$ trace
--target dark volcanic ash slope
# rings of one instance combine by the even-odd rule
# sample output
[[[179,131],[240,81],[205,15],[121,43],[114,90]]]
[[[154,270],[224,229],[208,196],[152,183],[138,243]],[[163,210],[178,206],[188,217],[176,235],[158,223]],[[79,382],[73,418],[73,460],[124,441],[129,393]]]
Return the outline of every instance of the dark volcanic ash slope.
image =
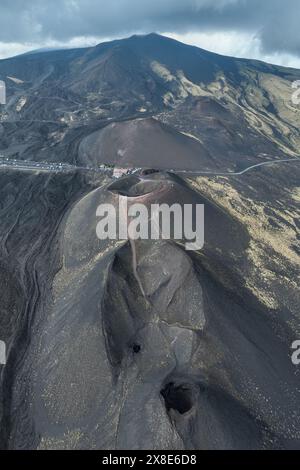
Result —
[[[29,407],[28,392],[27,371],[24,366],[27,350],[33,335],[33,323],[41,320],[52,287],[53,277],[60,268],[59,247],[60,242],[61,224],[64,215],[76,200],[91,188],[88,180],[76,173],[53,174],[46,172],[25,172],[0,170],[0,212],[1,216],[0,231],[0,276],[2,301],[0,312],[0,339],[6,343],[7,355],[7,365],[0,365],[0,448],[8,448],[10,436],[14,431],[17,419],[25,423],[27,410],[22,403]],[[32,447],[34,440],[33,428],[28,427],[25,433],[28,446]],[[22,372],[23,379],[18,380],[18,375]],[[32,363],[29,368],[36,367]]]
[[[297,211],[297,164],[288,187],[283,185],[273,200],[269,200],[265,220],[260,211],[267,198],[260,175],[247,177],[253,193],[250,197],[238,199],[248,187],[236,178],[236,183],[224,183],[224,195],[216,178],[203,178],[186,182],[177,177],[158,173],[147,176],[132,176],[113,183],[100,179],[91,183],[74,174],[57,175],[5,172],[1,175],[4,191],[1,233],[1,286],[6,288],[1,314],[1,335],[8,343],[8,363],[1,370],[2,409],[1,446],[13,449],[240,449],[299,448],[299,380],[290,356],[290,347],[299,329],[295,279],[297,254],[290,212]],[[133,246],[124,241],[99,241],[96,236],[96,209],[101,202],[117,205],[119,193],[130,202],[205,203],[206,241],[202,252],[192,254],[185,251],[181,243],[160,241],[136,242]],[[291,208],[280,219],[277,213],[278,198]],[[272,174],[275,183],[285,181],[287,169]],[[272,227],[277,219],[282,228]],[[235,184],[239,186],[239,193],[234,191]]]
[[[247,231],[241,223],[178,178],[158,174],[141,178],[131,177],[110,186],[102,185],[79,200],[65,217],[60,247],[61,267],[54,278],[51,298],[48,293],[36,311],[31,328],[31,340],[16,370],[13,400],[13,417],[9,431],[9,448],[73,449],[240,449],[299,448],[298,379],[290,359],[290,344],[293,334],[287,320],[287,311],[283,317],[263,302],[243,280],[244,257],[251,244]],[[129,202],[173,201],[205,203],[208,242],[201,253],[189,254],[181,245],[171,241],[136,242],[134,246],[121,241],[100,242],[95,235],[96,224],[95,213],[99,202],[118,204],[118,193],[127,194]],[[214,230],[218,221],[223,230]],[[137,263],[137,272],[134,271],[134,256]],[[22,385],[26,383],[26,400]]]
[[[195,170],[199,169],[199,165],[204,169],[210,168],[213,164],[211,157],[201,142],[184,134],[177,131],[171,127],[163,124],[159,121],[152,118],[144,119],[143,118],[117,123],[113,123],[83,139],[79,147],[78,156],[79,163],[83,165],[86,164],[96,167],[103,162],[116,165],[122,167],[139,167],[143,168],[151,166],[155,168],[168,169]]]

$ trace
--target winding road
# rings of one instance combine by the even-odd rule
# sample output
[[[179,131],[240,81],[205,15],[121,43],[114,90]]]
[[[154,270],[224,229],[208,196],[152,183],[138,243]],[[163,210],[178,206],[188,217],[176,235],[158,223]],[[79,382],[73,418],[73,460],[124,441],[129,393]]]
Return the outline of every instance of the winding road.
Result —
[[[244,174],[253,169],[258,168],[262,166],[266,166],[281,163],[300,162],[300,158],[290,158],[286,159],[282,159],[274,160],[270,161],[270,160],[266,161],[256,164],[250,166],[238,172],[232,172],[234,171],[226,172],[219,172],[203,171],[199,172],[192,170],[182,170],[177,172],[179,173],[188,174],[198,176],[239,176]],[[171,171],[176,172],[176,169]]]

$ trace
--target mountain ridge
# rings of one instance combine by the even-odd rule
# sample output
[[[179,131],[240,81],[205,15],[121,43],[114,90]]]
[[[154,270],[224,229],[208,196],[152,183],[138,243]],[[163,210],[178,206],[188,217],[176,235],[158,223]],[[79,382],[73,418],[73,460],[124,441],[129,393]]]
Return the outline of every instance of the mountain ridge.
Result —
[[[131,42],[135,40],[141,41],[142,40],[154,39],[165,40],[172,42],[178,45],[179,44],[185,47],[195,49],[207,54],[239,61],[246,61],[255,64],[261,64],[286,70],[300,70],[296,67],[275,64],[264,60],[245,57],[239,57],[231,55],[223,54],[208,50],[196,45],[191,45],[165,35],[154,32],[146,34],[134,34],[130,36],[101,42],[93,46],[64,47],[64,46],[59,47],[34,49],[11,57],[0,59],[0,63],[4,61],[10,61],[15,59],[32,55],[36,56],[44,54],[58,53],[68,51],[72,53],[79,51],[88,51],[104,47],[116,45],[123,43],[127,41]]]
[[[180,133],[189,134],[203,144],[206,154],[212,155],[212,163],[210,167],[199,156],[199,168],[227,171],[242,169],[247,165],[259,163],[263,159],[272,159],[297,156],[300,143],[300,110],[291,103],[292,89],[290,84],[300,76],[298,70],[271,65],[256,61],[223,56],[153,33],[148,35],[125,38],[99,44],[93,47],[44,52],[0,61],[0,79],[7,79],[7,106],[0,110],[0,123],[4,137],[0,144],[0,154],[31,160],[33,151],[37,156],[36,160],[76,162],[80,140],[114,121],[135,119],[141,117],[153,117],[172,127]],[[163,168],[172,167],[172,162],[164,162]],[[160,151],[153,141],[153,154]],[[27,134],[24,140],[25,125]]]

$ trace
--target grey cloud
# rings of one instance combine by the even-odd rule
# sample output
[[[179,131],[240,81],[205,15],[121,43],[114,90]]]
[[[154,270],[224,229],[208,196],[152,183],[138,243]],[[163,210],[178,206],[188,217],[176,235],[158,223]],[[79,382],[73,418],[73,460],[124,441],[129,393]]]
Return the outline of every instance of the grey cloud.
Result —
[[[137,32],[148,32],[152,31],[181,33],[186,32],[229,30],[249,32],[260,38],[263,51],[267,53],[280,52],[288,52],[300,55],[300,35],[299,31],[300,5],[300,0],[154,0],[16,0],[1,0],[0,7],[0,42],[41,42],[49,40],[67,41],[77,36],[95,36],[99,37],[120,36]]]

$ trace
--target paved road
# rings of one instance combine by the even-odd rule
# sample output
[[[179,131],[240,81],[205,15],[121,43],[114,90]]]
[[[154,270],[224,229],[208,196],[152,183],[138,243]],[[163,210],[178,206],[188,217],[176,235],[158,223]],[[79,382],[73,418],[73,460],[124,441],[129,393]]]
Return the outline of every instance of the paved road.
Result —
[[[111,171],[111,169],[107,168],[85,167],[66,164],[54,163],[48,163],[28,161],[23,161],[23,162],[14,160],[9,162],[0,160],[0,168],[6,168],[20,170],[42,171],[59,172],[66,172],[79,170],[84,171],[90,171],[100,173]],[[217,172],[205,171],[183,170],[169,170],[170,172],[183,175],[200,176],[239,176],[259,167],[277,164],[281,163],[300,162],[300,158],[290,158],[288,159],[280,159],[271,161],[269,160],[250,166],[238,172]]]
[[[186,175],[186,174],[198,176],[237,176],[242,175],[253,169],[263,166],[273,165],[276,164],[281,163],[300,162],[300,158],[290,158],[288,159],[282,159],[274,160],[270,161],[270,160],[266,161],[253,165],[250,166],[245,169],[238,172],[219,172],[203,171],[199,172],[192,170],[182,170],[180,171],[172,170],[170,171],[174,172]]]

